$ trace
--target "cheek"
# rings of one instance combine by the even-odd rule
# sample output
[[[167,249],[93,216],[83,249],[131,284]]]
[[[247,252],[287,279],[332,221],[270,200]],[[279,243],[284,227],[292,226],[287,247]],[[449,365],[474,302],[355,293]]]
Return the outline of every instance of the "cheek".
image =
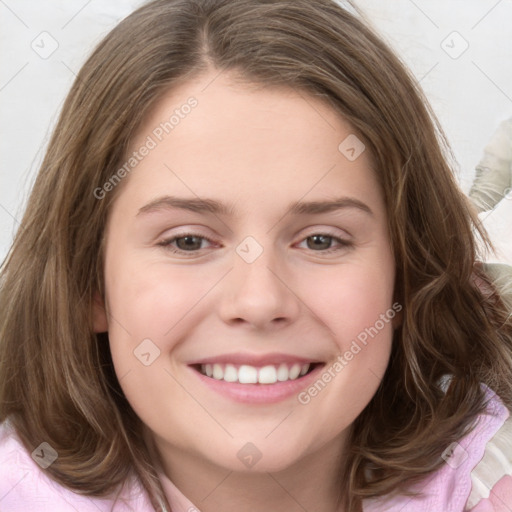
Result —
[[[375,325],[379,331],[384,331],[389,334],[391,327],[390,319],[396,315],[392,308],[394,281],[394,274],[391,266],[350,265],[346,267],[339,267],[315,280],[315,288],[308,295],[315,301],[312,305],[320,318],[330,329],[336,338],[339,350],[344,350],[351,340],[361,334],[360,338],[364,338],[364,333]]]
[[[133,342],[139,342],[145,338],[150,338],[163,349],[168,347],[164,345],[168,340],[177,338],[182,325],[186,324],[186,318],[193,310],[215,282],[216,276],[197,269],[181,267],[172,268],[163,264],[153,265],[142,262],[133,261],[113,267],[106,274],[107,301],[110,315],[110,331],[118,332],[123,329],[129,333]],[[172,330],[172,336],[168,335]]]
[[[122,389],[136,413],[148,425],[158,425],[161,420],[163,391],[172,397],[173,404],[187,403],[188,395],[172,378],[176,366],[167,356],[191,332],[194,307],[212,285],[214,275],[206,276],[183,269],[173,269],[163,264],[155,265],[133,259],[116,265],[106,265],[106,290],[109,319],[109,342],[115,371]]]
[[[312,308],[329,331],[334,344],[333,350],[340,365],[333,369],[336,376],[335,381],[344,385],[347,389],[352,388],[361,396],[361,389],[368,389],[368,395],[373,393],[387,366],[393,334],[393,318],[398,314],[393,304],[394,280],[393,262],[390,256],[385,260],[373,259],[373,263],[369,265],[367,261],[339,267],[323,275],[320,280],[316,280],[314,293],[309,293],[314,301]]]
[[[324,325],[328,327],[335,344],[333,348],[334,358],[329,361],[316,382],[299,396],[299,402],[315,411],[315,417],[330,418],[325,427],[330,429],[332,435],[346,427],[358,416],[374,395],[387,367],[392,344],[393,328],[392,321],[397,313],[396,304],[393,308],[393,292],[394,276],[392,258],[380,264],[374,261],[375,265],[355,264],[345,267],[338,267],[330,274],[326,274],[316,281],[314,293],[310,294],[314,301],[313,308]]]
[[[180,365],[179,358],[170,358],[169,354],[176,354],[176,348],[193,333],[198,324],[198,315],[202,314],[203,299],[219,280],[219,272],[210,269],[190,268],[150,263],[132,258],[113,265],[107,259],[106,272],[106,291],[109,316],[109,343],[116,374],[123,390],[137,414],[148,422],[158,422],[160,418],[162,389],[173,395],[175,403],[186,403],[189,398],[185,391],[173,381],[172,376]]]

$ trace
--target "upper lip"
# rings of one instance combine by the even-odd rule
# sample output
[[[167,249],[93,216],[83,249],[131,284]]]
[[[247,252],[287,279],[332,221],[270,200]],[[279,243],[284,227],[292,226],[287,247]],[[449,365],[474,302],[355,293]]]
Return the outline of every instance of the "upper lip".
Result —
[[[278,365],[283,363],[290,364],[302,364],[319,362],[319,359],[306,358],[288,354],[278,353],[259,354],[241,353],[230,353],[211,357],[207,357],[195,360],[188,363],[190,365],[213,364],[221,364],[246,365],[258,367],[269,365]]]

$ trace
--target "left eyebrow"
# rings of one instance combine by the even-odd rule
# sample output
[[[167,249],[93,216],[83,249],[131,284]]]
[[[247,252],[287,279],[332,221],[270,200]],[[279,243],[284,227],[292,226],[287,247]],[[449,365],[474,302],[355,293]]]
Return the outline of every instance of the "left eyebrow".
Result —
[[[139,209],[137,215],[169,209],[182,209],[198,213],[207,213],[218,214],[226,216],[234,216],[236,212],[233,205],[228,205],[217,200],[209,198],[182,198],[174,196],[164,196],[155,199]],[[295,202],[289,205],[285,214],[300,215],[308,214],[313,215],[327,213],[338,210],[348,208],[354,208],[373,216],[374,214],[368,205],[355,198],[349,197],[342,197],[327,201]]]
[[[370,215],[374,215],[372,210],[364,203],[356,198],[346,197],[342,197],[333,200],[327,201],[297,202],[291,204],[286,212],[288,213],[297,215],[302,214],[317,214],[328,213],[339,209],[352,208],[358,209]]]

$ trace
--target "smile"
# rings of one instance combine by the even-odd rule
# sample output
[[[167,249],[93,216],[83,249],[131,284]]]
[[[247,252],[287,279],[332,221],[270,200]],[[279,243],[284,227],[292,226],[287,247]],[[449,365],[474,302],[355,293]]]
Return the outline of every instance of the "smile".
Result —
[[[298,364],[300,363],[290,364],[282,363],[278,365],[266,365],[262,367],[258,367],[250,365],[218,364],[202,364],[198,367],[201,374],[214,379],[232,383],[249,384],[274,384],[278,382],[285,382],[291,380],[295,380],[307,374],[313,365],[312,363]]]
[[[294,398],[317,378],[325,364],[317,360],[313,361],[288,355],[270,354],[263,356],[257,356],[239,353],[215,357],[192,362],[188,365],[194,374],[207,389],[221,395],[231,401],[248,404],[270,404]]]

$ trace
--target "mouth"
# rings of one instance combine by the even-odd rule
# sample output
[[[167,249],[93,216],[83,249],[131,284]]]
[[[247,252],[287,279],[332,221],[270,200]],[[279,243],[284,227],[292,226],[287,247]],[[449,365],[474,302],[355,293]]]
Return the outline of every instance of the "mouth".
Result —
[[[191,367],[205,377],[215,380],[230,383],[234,383],[252,385],[273,385],[290,381],[296,381],[308,375],[318,367],[323,365],[323,363],[312,362],[308,363],[301,363],[292,363],[268,364],[264,366],[255,366],[247,364],[233,364],[211,363],[191,365]]]
[[[312,384],[320,375],[326,363],[288,356],[277,356],[253,357],[240,354],[224,357],[218,357],[207,360],[196,361],[188,365],[192,372],[207,389],[233,402],[244,404],[258,405],[273,404],[286,400],[297,399],[300,392]]]

